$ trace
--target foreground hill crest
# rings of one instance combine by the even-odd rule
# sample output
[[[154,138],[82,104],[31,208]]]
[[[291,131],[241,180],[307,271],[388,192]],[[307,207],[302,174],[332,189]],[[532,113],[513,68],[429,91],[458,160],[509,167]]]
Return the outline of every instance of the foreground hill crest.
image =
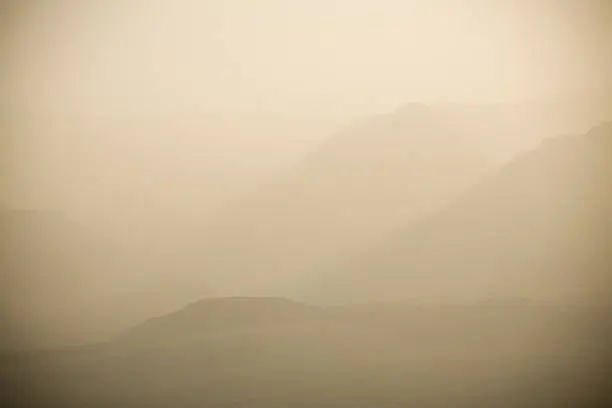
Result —
[[[174,336],[201,330],[210,331],[229,329],[282,325],[315,321],[323,317],[323,311],[316,307],[277,297],[227,297],[223,298],[207,298],[190,304],[175,312],[150,319],[134,328],[123,335],[125,337]]]

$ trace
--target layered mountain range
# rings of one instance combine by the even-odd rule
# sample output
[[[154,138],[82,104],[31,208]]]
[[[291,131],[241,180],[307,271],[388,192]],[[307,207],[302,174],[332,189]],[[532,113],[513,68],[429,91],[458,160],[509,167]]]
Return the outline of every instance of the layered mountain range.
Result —
[[[486,105],[408,105],[393,113],[369,118],[359,122],[330,138],[303,162],[256,192],[228,205],[211,217],[211,221],[202,225],[195,225],[183,250],[188,264],[196,265],[221,295],[286,295],[309,300],[317,299],[311,290],[318,280],[323,287],[337,267],[355,257],[361,260],[361,255],[386,237],[412,228],[413,223],[451,208],[474,188],[504,190],[515,181],[504,181],[505,176],[499,176],[500,187],[493,187],[498,179],[487,181],[489,187],[481,187],[483,180],[488,179],[514,155],[536,147],[542,142],[563,134],[581,134],[612,115],[612,105],[607,98],[582,98]],[[558,177],[580,177],[572,173],[572,163]],[[542,183],[561,183],[552,179]],[[533,175],[540,180],[547,175]]]
[[[318,282],[328,293],[329,299],[351,298],[377,300],[392,297],[416,296],[446,298],[472,298],[485,295],[538,297],[548,299],[598,299],[605,302],[610,264],[609,242],[612,238],[612,123],[608,122],[594,128],[584,136],[562,136],[548,139],[537,148],[521,155],[473,188],[443,210],[431,215],[383,240],[340,268],[345,270],[335,282]]]

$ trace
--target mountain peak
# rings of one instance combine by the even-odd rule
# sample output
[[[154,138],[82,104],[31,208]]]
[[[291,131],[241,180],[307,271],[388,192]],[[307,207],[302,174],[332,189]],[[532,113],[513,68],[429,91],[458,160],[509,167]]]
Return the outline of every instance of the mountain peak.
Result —
[[[134,328],[127,333],[128,336],[141,338],[160,337],[180,335],[202,330],[218,330],[280,325],[308,322],[321,317],[321,312],[318,308],[283,298],[269,297],[226,297],[224,298],[208,298],[189,304],[179,311],[150,319],[141,325]]]

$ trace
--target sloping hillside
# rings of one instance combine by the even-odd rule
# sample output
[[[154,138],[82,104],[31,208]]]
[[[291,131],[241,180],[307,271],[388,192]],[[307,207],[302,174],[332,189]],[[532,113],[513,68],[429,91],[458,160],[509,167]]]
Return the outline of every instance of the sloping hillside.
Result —
[[[364,119],[333,136],[300,165],[259,191],[222,209],[211,217],[211,222],[194,227],[195,232],[190,236],[196,243],[185,242],[185,251],[191,255],[189,265],[197,265],[223,295],[287,295],[309,300],[315,299],[302,288],[326,280],[337,264],[353,257],[387,235],[428,215],[444,209],[512,156],[560,133],[580,134],[612,113],[612,104],[608,98],[595,95],[567,95],[563,98],[531,102],[483,105],[442,104],[433,106],[410,104],[392,113]]]
[[[111,342],[86,348],[20,355],[0,355],[0,385],[16,384],[27,379],[30,385],[27,393],[14,395],[17,404],[38,407],[72,406],[119,407],[217,407],[232,406],[264,408],[295,406],[379,407],[416,406],[448,407],[501,406],[512,408],[549,405],[575,397],[584,384],[579,381],[593,362],[584,358],[585,354],[594,355],[596,340],[586,354],[575,347],[550,319],[557,317],[557,323],[568,322],[566,308],[530,302],[499,302],[497,307],[481,304],[415,306],[408,303],[325,309],[276,298],[220,298],[202,300],[174,313],[170,313],[138,325]]]
[[[331,299],[379,299],[410,296],[425,297],[473,298],[491,295],[539,297],[553,299],[583,299],[594,296],[603,300],[610,266],[609,242],[612,237],[612,190],[610,180],[612,173],[612,123],[607,123],[592,129],[586,136],[570,136],[548,139],[539,147],[520,156],[444,210],[382,241],[373,250],[365,252],[346,266],[335,282],[321,282]]]
[[[211,223],[205,225],[191,252],[202,266],[202,272],[215,278],[215,286],[225,294],[248,295],[280,295],[293,294],[301,279],[333,261],[343,258],[396,228],[400,224],[414,220],[442,206],[489,171],[492,166],[473,138],[461,129],[444,122],[436,108],[417,105],[413,109],[370,119],[351,127],[331,138],[299,166],[254,194],[229,206],[215,216]]]

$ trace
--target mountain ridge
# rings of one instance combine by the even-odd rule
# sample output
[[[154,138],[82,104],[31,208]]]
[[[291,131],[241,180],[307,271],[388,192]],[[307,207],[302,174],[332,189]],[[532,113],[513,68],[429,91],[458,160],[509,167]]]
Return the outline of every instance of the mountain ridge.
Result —
[[[557,268],[559,277],[570,280],[561,285],[586,286],[588,282],[577,282],[581,262],[601,280],[606,261],[605,248],[606,237],[610,237],[610,207],[612,195],[609,185],[612,131],[612,122],[606,122],[594,128],[584,136],[564,136],[546,141],[540,147],[522,155],[466,193],[447,209],[428,217],[382,241],[370,252],[365,253],[346,268],[345,278],[364,290],[369,283],[374,286],[387,284],[390,291],[394,285],[384,282],[387,278],[396,283],[393,290],[401,297],[404,284],[412,295],[428,293],[424,286],[411,287],[410,282],[446,282],[446,293],[452,292],[452,284],[460,285],[460,276],[465,275],[465,279],[482,279],[481,285],[497,276],[503,282],[514,273],[513,284],[521,284],[518,276],[522,277],[525,290],[532,283],[532,290],[541,289],[545,294],[548,289],[535,281],[544,278],[543,272],[548,271],[548,280],[553,279]],[[336,286],[335,293],[349,294],[354,288],[347,283],[347,287]],[[360,283],[349,275],[360,276],[365,282]],[[490,278],[486,277],[486,269],[490,269]],[[497,275],[496,269],[506,271]],[[374,270],[380,276],[374,279]],[[502,285],[495,290],[505,290]]]

